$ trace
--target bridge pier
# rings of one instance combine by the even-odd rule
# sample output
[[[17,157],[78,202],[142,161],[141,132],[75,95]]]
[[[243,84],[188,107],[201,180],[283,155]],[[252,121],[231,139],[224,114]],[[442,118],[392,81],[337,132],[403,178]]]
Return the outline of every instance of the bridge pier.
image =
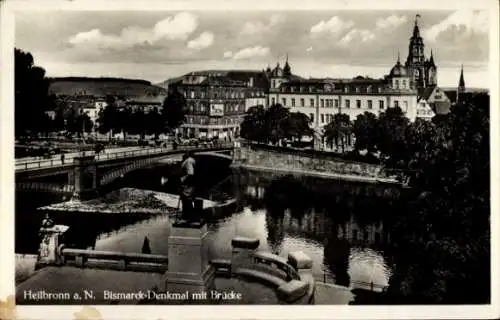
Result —
[[[92,156],[82,156],[74,158],[74,173],[69,175],[69,180],[74,182],[74,187],[73,200],[85,200],[93,197],[97,195],[98,188],[97,165],[95,160],[95,156],[91,155]]]

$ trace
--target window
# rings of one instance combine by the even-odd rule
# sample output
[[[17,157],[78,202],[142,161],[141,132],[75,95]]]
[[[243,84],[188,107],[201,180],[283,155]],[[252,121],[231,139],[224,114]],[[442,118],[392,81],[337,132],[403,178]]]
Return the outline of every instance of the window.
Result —
[[[369,87],[368,85],[366,90],[369,94],[372,90],[372,88],[370,84]]]
[[[324,105],[325,100],[324,99],[320,99],[320,107],[323,107],[321,108],[325,107],[325,103]]]
[[[311,120],[311,122],[314,122],[314,114],[310,113],[312,114],[309,114],[309,116]]]
[[[402,80],[402,87],[405,88],[406,88],[406,80]]]
[[[305,105],[305,101],[302,97],[300,100],[301,107],[304,107]]]
[[[339,100],[337,99],[333,100],[335,101],[335,107],[338,108],[339,106]]]
[[[309,89],[309,93],[312,93],[314,89],[314,87],[310,86]]]
[[[283,106],[286,106],[286,98],[282,98],[282,102]]]
[[[399,80],[395,80],[395,87],[398,88],[399,88]]]
[[[397,101],[394,101],[394,106],[395,108],[399,107],[399,101],[395,100]]]
[[[321,114],[321,123],[324,123],[325,121],[325,115],[323,114]]]
[[[372,109],[372,100],[369,100],[367,101],[368,105],[368,109]]]
[[[272,87],[275,88],[276,86],[275,80],[272,80]]]
[[[295,91],[295,87],[291,86],[293,87],[290,87],[291,92],[293,93]]]
[[[310,106],[313,107],[314,107],[314,99],[310,99]]]
[[[383,100],[379,100],[379,107],[380,109],[384,109],[384,101]]]
[[[405,111],[406,112],[408,108],[408,102],[407,101],[403,101],[403,111]]]
[[[381,93],[382,91],[382,87],[378,87],[378,93]]]
[[[344,91],[346,94],[349,90],[349,87],[347,86],[344,87]]]
[[[356,100],[356,106],[358,109],[361,108],[361,100]]]
[[[275,99],[274,96],[271,100],[271,105],[275,105]]]
[[[292,107],[295,107],[295,99],[293,98],[292,97],[291,102]]]
[[[194,91],[190,91],[190,98],[194,99],[195,97],[195,92]]]
[[[355,90],[358,94],[360,92],[360,88],[358,87],[356,87]]]
[[[216,92],[212,93],[214,94],[214,98],[217,99],[218,97],[218,93]]]
[[[346,99],[345,104],[346,108],[350,108],[350,100]]]

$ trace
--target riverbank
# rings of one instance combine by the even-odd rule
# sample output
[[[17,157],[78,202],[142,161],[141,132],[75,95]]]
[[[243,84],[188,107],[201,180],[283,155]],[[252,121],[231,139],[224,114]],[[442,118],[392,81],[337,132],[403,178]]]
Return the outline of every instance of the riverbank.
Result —
[[[84,201],[69,201],[53,204],[46,206],[40,207],[39,210],[48,211],[60,211],[109,214],[120,213],[155,214],[172,213],[182,209],[178,195],[154,191],[131,188],[123,188],[111,192],[101,197],[95,199]],[[206,208],[217,206],[215,202],[208,200],[203,200],[203,207]]]

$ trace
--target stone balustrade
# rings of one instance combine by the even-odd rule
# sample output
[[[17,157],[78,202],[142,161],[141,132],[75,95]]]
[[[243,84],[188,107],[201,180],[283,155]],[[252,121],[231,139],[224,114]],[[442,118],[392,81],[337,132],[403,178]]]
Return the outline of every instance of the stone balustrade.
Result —
[[[231,260],[217,259],[212,260],[211,264],[216,270],[218,274],[222,273],[228,276],[244,277],[248,277],[271,286],[275,288],[277,298],[281,304],[314,304],[315,283],[312,274],[312,261],[308,256],[301,252],[293,252],[289,254],[288,260],[274,254],[268,252],[256,251],[260,243],[258,239],[241,237],[237,237],[232,240],[232,256]]]

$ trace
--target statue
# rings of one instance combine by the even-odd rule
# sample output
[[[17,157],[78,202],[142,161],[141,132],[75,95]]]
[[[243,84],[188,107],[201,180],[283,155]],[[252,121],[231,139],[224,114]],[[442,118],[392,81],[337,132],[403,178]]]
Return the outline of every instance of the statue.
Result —
[[[189,223],[192,222],[201,222],[201,217],[195,205],[196,192],[195,187],[195,164],[196,162],[189,151],[184,154],[181,166],[182,174],[180,181],[180,200],[182,204],[182,212],[181,219]]]

